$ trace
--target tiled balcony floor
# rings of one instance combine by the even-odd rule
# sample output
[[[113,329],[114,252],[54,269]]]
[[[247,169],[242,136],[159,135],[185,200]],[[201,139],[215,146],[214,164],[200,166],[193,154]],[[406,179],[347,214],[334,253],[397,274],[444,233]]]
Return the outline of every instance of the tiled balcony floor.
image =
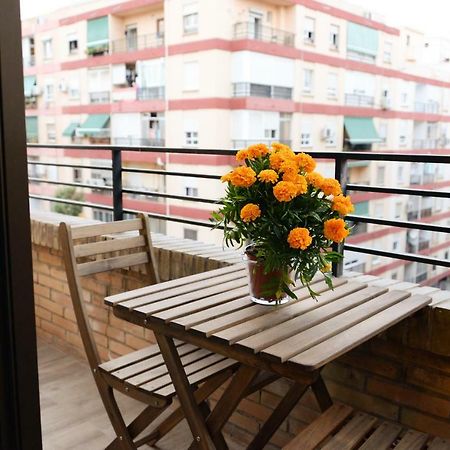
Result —
[[[44,450],[100,450],[105,448],[115,436],[103,406],[86,362],[74,356],[63,352],[52,345],[39,340],[38,347],[42,425]],[[157,447],[151,447],[145,446],[140,448],[151,448],[177,450],[188,448],[191,440],[191,434],[184,420],[167,436],[159,442]],[[118,399],[119,405],[126,414],[127,420],[135,417],[142,408],[140,403],[120,395]],[[231,450],[239,450],[245,448],[231,441],[229,445]]]

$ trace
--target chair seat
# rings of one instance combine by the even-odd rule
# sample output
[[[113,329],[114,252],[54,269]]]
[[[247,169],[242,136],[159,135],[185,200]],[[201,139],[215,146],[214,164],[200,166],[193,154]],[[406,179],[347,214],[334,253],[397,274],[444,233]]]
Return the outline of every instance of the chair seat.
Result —
[[[176,393],[162,355],[158,345],[153,345],[99,365],[100,370],[115,388],[120,388],[121,384],[126,392],[137,391],[141,394],[147,394],[169,402]],[[196,386],[223,372],[236,369],[239,363],[226,357],[176,340],[175,344],[189,381],[192,386]]]
[[[402,450],[450,450],[450,439],[444,439],[406,428],[399,424],[381,420],[366,413],[355,410],[349,406],[341,404],[335,404],[303,430],[290,442],[282,450],[351,450],[355,449],[364,450],[385,450],[389,449]]]

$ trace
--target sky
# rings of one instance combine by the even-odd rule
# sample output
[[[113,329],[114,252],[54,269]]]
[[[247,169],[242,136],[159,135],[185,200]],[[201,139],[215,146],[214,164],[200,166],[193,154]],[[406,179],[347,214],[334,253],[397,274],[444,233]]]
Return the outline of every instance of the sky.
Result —
[[[407,25],[435,36],[445,37],[450,39],[450,27],[448,21],[450,14],[450,0],[347,0],[347,2],[364,7],[365,9],[379,13],[385,16],[390,25]],[[45,14],[68,5],[86,2],[86,0],[21,0],[22,18],[26,18]]]

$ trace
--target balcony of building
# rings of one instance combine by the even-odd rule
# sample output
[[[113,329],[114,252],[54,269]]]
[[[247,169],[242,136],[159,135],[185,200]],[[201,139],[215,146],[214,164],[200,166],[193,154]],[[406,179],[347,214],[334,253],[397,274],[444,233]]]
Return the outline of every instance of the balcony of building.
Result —
[[[134,33],[129,32],[125,38],[112,40],[109,47],[112,54],[130,52],[135,52],[141,50],[152,48],[156,48],[164,46],[164,33],[155,33],[142,35],[138,35]]]
[[[243,82],[239,82],[237,83],[233,83],[233,97],[259,97],[277,99],[292,99],[292,95],[293,89],[289,87],[276,86],[253,83]]]
[[[346,93],[345,96],[345,104],[350,106],[367,107],[373,107],[375,103],[375,99],[373,96],[363,95],[362,94]]]
[[[153,87],[138,87],[136,91],[136,99],[139,100],[157,100],[164,99],[165,97],[165,87],[163,86],[157,86]]]
[[[107,91],[100,91],[98,92],[89,92],[89,103],[92,104],[101,104],[110,103],[111,92]]]
[[[233,25],[233,38],[236,40],[247,39],[254,40],[292,47],[295,45],[295,33],[271,27],[264,26],[257,22],[240,22]]]

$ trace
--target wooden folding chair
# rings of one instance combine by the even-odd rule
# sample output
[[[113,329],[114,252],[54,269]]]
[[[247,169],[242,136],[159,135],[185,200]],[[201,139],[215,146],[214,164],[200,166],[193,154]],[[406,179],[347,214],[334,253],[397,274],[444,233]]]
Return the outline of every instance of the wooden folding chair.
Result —
[[[101,364],[85,308],[80,277],[116,269],[120,269],[144,264],[149,283],[159,282],[158,271],[152,247],[148,216],[139,215],[137,219],[109,223],[78,226],[71,226],[65,223],[60,224],[60,235],[69,286],[76,317],[87,358],[102,400],[117,437],[107,448],[135,449],[144,444],[153,444],[179,423],[184,417],[180,407],[176,409],[149,434],[143,438],[135,439],[141,433],[171,404],[176,393],[158,346],[154,345]],[[195,390],[194,396],[205,416],[210,412],[206,399],[231,376],[238,366],[238,362],[188,344],[177,342],[177,349],[188,373],[192,374],[191,387]],[[127,427],[114,396],[114,389],[146,404],[145,408]],[[105,235],[111,235],[121,233],[117,238],[105,239]],[[80,243],[73,244],[78,240],[84,240]]]

